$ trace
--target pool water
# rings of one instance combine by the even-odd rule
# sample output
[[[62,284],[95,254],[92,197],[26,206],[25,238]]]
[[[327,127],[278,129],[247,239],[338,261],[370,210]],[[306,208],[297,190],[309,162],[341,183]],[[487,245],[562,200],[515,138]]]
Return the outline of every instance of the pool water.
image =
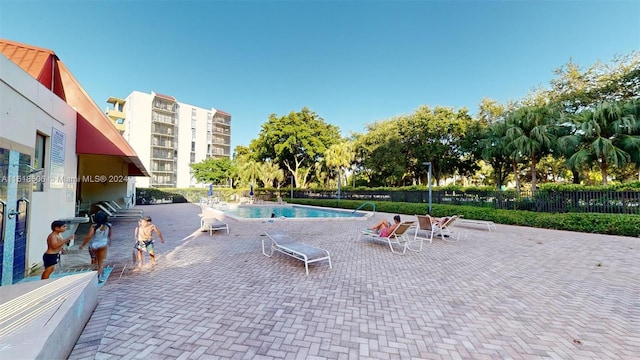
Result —
[[[223,209],[225,215],[230,215],[242,218],[256,219],[271,218],[273,213],[277,219],[283,217],[288,218],[362,218],[366,214],[358,212],[353,213],[353,211],[337,210],[299,206],[260,206],[240,206],[232,208]]]

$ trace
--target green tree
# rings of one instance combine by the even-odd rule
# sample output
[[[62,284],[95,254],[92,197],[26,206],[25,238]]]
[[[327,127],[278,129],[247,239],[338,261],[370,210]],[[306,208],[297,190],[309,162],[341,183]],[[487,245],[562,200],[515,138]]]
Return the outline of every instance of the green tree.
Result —
[[[551,105],[536,105],[534,106],[524,106],[508,114],[506,123],[507,125],[506,138],[510,145],[512,150],[511,154],[518,154],[526,157],[530,160],[531,178],[531,187],[532,193],[535,193],[536,187],[536,166],[539,159],[549,153],[553,148],[556,138],[555,127],[556,117],[556,113],[554,109]],[[514,168],[514,173],[517,177],[517,172]]]
[[[227,156],[222,158],[210,158],[198,163],[189,164],[192,173],[195,179],[199,182],[206,184],[220,185],[226,182],[230,175],[231,163]]]
[[[556,77],[550,81],[551,87],[548,93],[548,98],[553,102],[561,104],[564,111],[570,117],[586,110],[594,110],[597,105],[606,101],[610,102],[625,101],[636,99],[640,96],[640,51],[634,51],[627,55],[614,57],[609,64],[599,61],[585,69],[572,61],[554,71]],[[580,129],[572,122],[564,122],[561,127],[562,133],[555,154],[569,158],[579,150],[577,140]],[[580,166],[576,165],[571,169],[574,183],[580,183],[580,172],[588,169],[584,164]],[[567,167],[577,162],[567,162]]]
[[[328,124],[314,112],[305,107],[298,112],[290,112],[287,116],[279,116],[271,114],[268,121],[264,123],[258,137],[251,142],[250,147],[260,161],[271,160],[281,168],[286,169],[294,176],[296,187],[306,187],[311,168],[320,160],[328,147],[340,140],[340,129],[334,125]]]
[[[566,160],[570,167],[597,163],[600,167],[603,185],[607,185],[607,181],[610,165],[622,167],[629,163],[633,162],[632,153],[637,159],[637,154],[640,153],[640,137],[638,133],[640,126],[637,116],[639,111],[640,101],[634,101],[610,103],[606,102],[599,105],[593,110],[586,110],[576,114],[572,118],[579,131],[562,140],[577,144],[578,151]]]
[[[505,106],[492,99],[488,98],[483,98],[479,105],[478,120],[483,124],[487,125],[491,125],[496,123],[502,120],[505,113]]]
[[[418,178],[427,178],[428,168],[424,163],[431,162],[433,178],[437,184],[444,178],[457,174],[465,176],[470,175],[478,169],[474,155],[471,151],[472,145],[477,139],[471,134],[477,131],[478,122],[472,119],[465,108],[456,110],[452,108],[438,106],[432,109],[427,106],[422,106],[409,116],[401,119],[399,127],[400,138],[406,155],[407,172]]]
[[[353,144],[346,140],[339,143],[331,145],[325,152],[324,156],[324,160],[327,166],[331,168],[335,168],[338,176],[342,176],[343,170],[349,167],[354,159],[355,155],[353,148]],[[343,182],[342,181],[343,186],[346,185],[346,176]]]
[[[482,138],[479,140],[478,147],[481,157],[493,168],[493,180],[498,190],[504,185],[509,172],[509,168],[511,164],[511,158],[508,149],[508,140],[506,136],[507,126],[504,122],[496,122],[484,131]]]
[[[367,125],[367,133],[358,136],[355,144],[356,151],[356,156],[363,173],[369,178],[369,186],[382,186],[399,185],[404,176],[406,169],[406,158],[405,149],[399,133],[398,120],[397,118],[372,123]]]
[[[267,161],[262,164],[261,175],[260,179],[264,184],[265,187],[273,187],[274,181],[277,182],[277,188],[280,188],[280,184],[284,179],[284,172],[279,167],[279,166],[271,161]]]
[[[249,185],[256,184],[256,179],[261,178],[263,169],[262,164],[257,162],[253,160],[248,160],[243,163],[240,169],[240,174],[242,183]]]

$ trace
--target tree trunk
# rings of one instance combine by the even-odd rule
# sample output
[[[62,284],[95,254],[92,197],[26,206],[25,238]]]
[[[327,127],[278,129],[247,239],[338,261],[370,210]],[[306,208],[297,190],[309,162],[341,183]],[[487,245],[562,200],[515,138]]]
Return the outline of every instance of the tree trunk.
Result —
[[[603,155],[601,158],[602,163],[601,164],[601,174],[603,178],[603,185],[606,186],[607,184],[607,164],[606,159]]]
[[[516,193],[519,194],[520,194],[520,188],[519,175],[517,169],[517,164],[515,160],[512,160],[512,164],[514,176],[514,178],[516,185]]]
[[[496,185],[497,190],[501,190],[502,182],[502,167],[497,165],[495,165],[494,168],[494,178]]]
[[[580,184],[580,178],[579,173],[577,169],[571,169],[571,170],[573,177],[573,184]]]
[[[534,153],[531,158],[531,164],[532,180],[531,191],[532,195],[535,195],[536,189],[537,178],[536,173],[536,158]]]

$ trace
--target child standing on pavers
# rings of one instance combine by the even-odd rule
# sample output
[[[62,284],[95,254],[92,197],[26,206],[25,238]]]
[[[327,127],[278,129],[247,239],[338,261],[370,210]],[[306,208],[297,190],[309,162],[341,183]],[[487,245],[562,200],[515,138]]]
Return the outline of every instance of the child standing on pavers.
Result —
[[[112,235],[111,225],[108,221],[108,215],[103,211],[99,211],[95,217],[95,224],[91,226],[88,234],[87,234],[79,248],[80,251],[89,243],[89,250],[93,252],[97,265],[99,284],[105,281],[103,270],[104,261],[107,255],[108,245],[110,244]]]
[[[164,242],[163,235],[159,229],[152,223],[152,219],[148,216],[144,216],[138,223],[138,227],[134,231],[134,236],[136,240],[135,248],[138,250],[138,263],[137,270],[141,269],[143,264],[143,251],[149,252],[150,259],[152,266],[156,266],[155,258],[153,242],[154,242],[153,236],[154,232],[163,244]]]
[[[51,228],[52,232],[47,236],[47,250],[43,255],[44,271],[41,276],[41,279],[49,279],[49,277],[54,270],[55,266],[58,262],[61,250],[63,252],[63,246],[68,243],[74,238],[73,234],[66,239],[63,239],[61,234],[66,230],[67,226],[64,221],[53,221],[51,224]]]

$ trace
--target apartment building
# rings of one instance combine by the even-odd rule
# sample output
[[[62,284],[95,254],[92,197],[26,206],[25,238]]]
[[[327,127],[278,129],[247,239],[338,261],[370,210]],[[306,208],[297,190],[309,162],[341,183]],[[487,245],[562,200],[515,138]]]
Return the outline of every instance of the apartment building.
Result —
[[[114,109],[107,109],[107,113],[114,122],[119,121],[124,124],[123,135],[141,159],[151,175],[149,178],[136,178],[136,187],[177,188],[200,187],[208,184],[200,184],[193,178],[189,164],[200,162],[209,158],[231,157],[231,115],[221,110],[203,108],[180,102],[174,97],[153,92],[149,94],[135,90],[124,99],[111,98],[107,101],[113,105]]]

